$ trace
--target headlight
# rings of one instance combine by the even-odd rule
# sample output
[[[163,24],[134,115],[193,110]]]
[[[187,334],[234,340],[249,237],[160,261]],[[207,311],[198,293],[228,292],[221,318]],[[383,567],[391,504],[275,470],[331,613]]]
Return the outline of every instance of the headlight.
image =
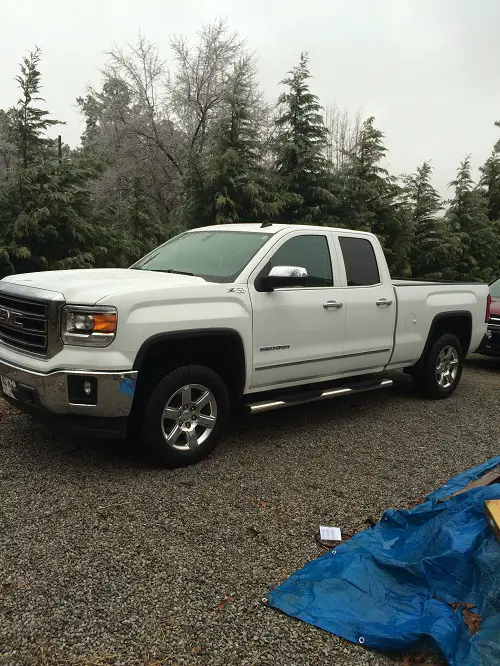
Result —
[[[63,310],[61,335],[64,343],[70,345],[98,347],[107,347],[114,339],[116,334],[117,324],[117,308],[106,307],[66,306]]]

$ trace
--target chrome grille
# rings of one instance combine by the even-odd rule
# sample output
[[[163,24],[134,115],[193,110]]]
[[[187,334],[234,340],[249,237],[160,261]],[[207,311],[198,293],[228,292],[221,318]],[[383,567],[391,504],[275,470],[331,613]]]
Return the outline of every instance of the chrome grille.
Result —
[[[0,343],[27,354],[45,357],[54,353],[60,345],[59,327],[60,310],[64,300],[60,293],[8,283],[0,283]]]
[[[47,343],[48,303],[21,299],[0,294],[0,340],[5,343],[24,351],[30,351],[34,353],[45,355],[47,351]]]

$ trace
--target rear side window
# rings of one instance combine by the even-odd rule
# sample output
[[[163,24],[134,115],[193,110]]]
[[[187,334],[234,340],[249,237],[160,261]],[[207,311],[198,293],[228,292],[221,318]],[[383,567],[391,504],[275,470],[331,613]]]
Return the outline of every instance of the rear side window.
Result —
[[[340,244],[343,256],[346,272],[348,286],[368,286],[380,283],[380,277],[377,263],[372,243],[368,240],[360,238],[350,237],[339,237]]]

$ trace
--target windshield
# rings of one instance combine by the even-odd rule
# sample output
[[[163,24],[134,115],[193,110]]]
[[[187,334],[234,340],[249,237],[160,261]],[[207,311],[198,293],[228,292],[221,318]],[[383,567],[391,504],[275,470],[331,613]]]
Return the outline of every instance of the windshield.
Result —
[[[500,278],[490,284],[490,293],[493,298],[500,298]]]
[[[196,231],[182,234],[174,238],[158,248],[132,266],[132,269],[178,273],[197,276],[213,282],[231,282],[235,280],[255,254],[270,239],[270,234],[262,233],[231,231]]]

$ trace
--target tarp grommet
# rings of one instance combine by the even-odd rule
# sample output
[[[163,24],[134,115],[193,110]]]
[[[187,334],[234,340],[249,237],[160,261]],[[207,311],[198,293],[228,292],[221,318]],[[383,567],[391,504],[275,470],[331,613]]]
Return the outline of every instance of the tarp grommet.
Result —
[[[361,645],[365,643],[365,641],[364,637],[359,637],[359,642]]]

